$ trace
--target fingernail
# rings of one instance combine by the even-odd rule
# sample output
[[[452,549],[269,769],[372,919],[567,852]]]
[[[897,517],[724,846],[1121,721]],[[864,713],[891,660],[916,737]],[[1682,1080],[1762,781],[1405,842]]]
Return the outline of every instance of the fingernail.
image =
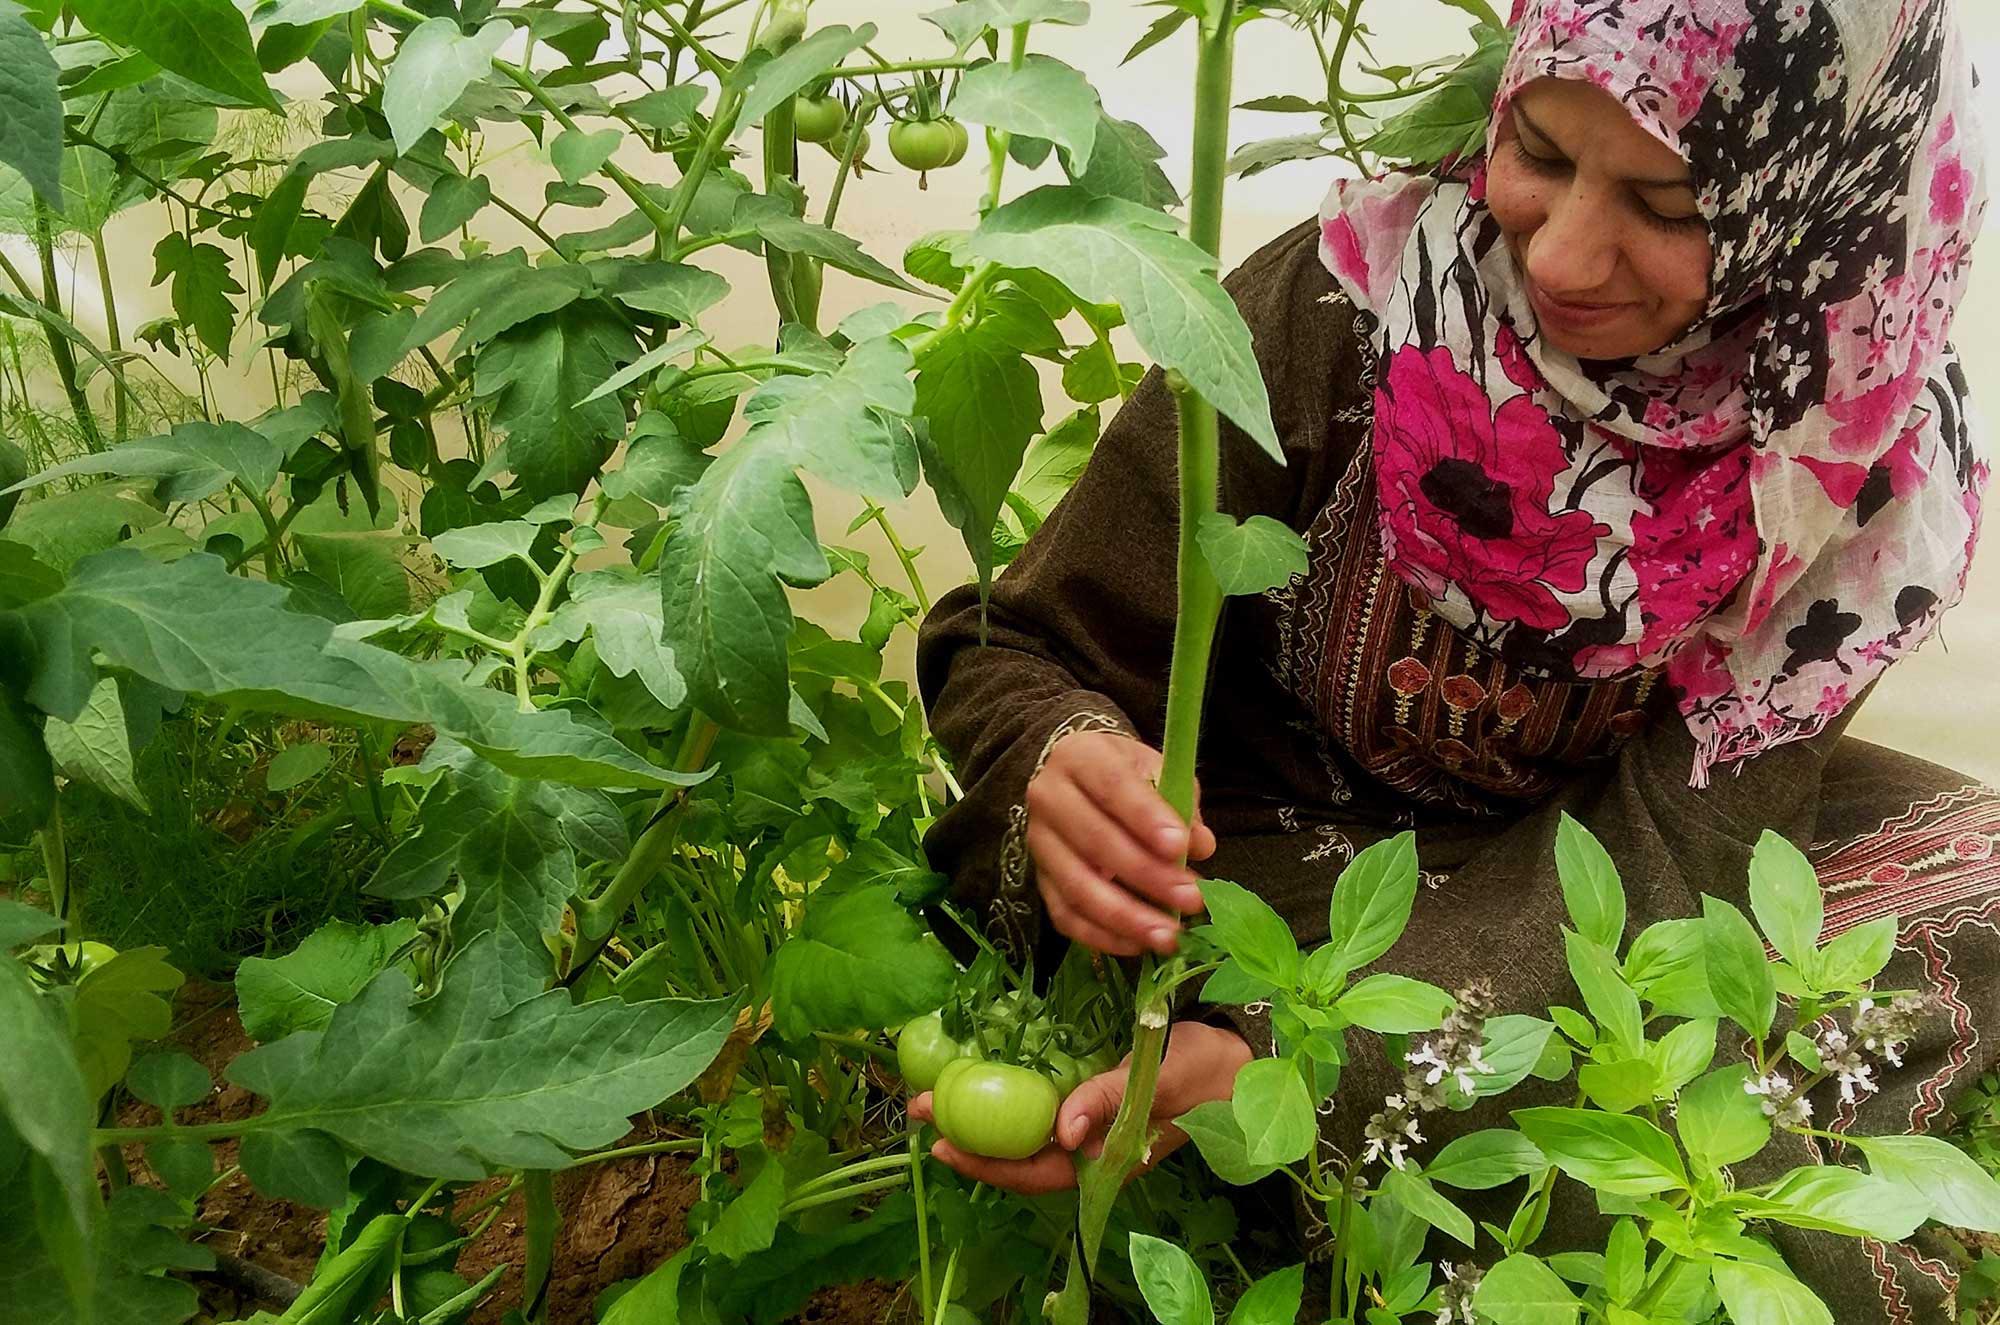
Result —
[[[1168,825],[1160,828],[1155,834],[1157,842],[1162,849],[1169,852],[1178,852],[1184,846],[1186,835],[1184,827],[1177,825]]]
[[[1173,928],[1162,926],[1151,929],[1149,937],[1154,946],[1164,948],[1172,945],[1176,936],[1176,932]]]
[[[1203,897],[1198,889],[1189,888],[1184,890],[1179,894],[1178,907],[1184,913],[1197,912],[1203,908]]]

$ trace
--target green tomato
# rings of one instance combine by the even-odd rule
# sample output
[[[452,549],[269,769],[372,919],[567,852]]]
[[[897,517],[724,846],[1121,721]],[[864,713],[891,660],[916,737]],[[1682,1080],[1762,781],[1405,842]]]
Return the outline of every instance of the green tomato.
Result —
[[[843,103],[834,96],[813,97],[801,95],[795,98],[794,107],[795,134],[800,141],[818,143],[830,142],[840,134],[847,124],[847,110]]]
[[[846,129],[822,144],[825,150],[837,160],[844,154],[849,133],[855,133],[858,137],[853,159],[857,164],[864,161],[870,146],[870,135],[867,126],[862,126],[857,129]]]
[[[899,122],[890,129],[888,139],[891,154],[899,163],[912,170],[927,171],[947,165],[956,139],[946,122],[933,120]]]
[[[1049,1142],[1061,1097],[1051,1079],[1028,1068],[1007,1064],[958,1060],[968,1065],[942,1074],[934,1092],[934,1117],[940,1132],[958,1148],[970,1154],[1016,1161],[1033,1155]]]
[[[941,121],[951,129],[953,136],[953,146],[950,154],[944,163],[946,167],[954,166],[964,159],[970,144],[970,134],[964,124],[954,119],[945,119]]]
[[[1065,1099],[1086,1081],[1112,1069],[1118,1063],[1108,1048],[1101,1048],[1087,1055],[1075,1056],[1061,1049],[1050,1050],[1044,1056],[1057,1089]]]
[[[919,1093],[934,1088],[942,1071],[948,1064],[966,1056],[966,1047],[945,1032],[940,1014],[934,1013],[914,1019],[904,1027],[897,1038],[897,1059],[899,1071],[912,1093]]]

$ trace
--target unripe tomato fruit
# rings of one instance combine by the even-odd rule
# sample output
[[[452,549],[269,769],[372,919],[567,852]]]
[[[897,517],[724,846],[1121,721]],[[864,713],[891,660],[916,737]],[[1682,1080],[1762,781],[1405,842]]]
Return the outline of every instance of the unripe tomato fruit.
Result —
[[[940,120],[899,122],[890,129],[888,139],[891,154],[899,163],[912,170],[925,171],[940,168],[948,164],[956,139],[948,124]]]
[[[821,145],[834,157],[838,160],[845,151],[849,132],[856,132],[859,138],[853,155],[856,164],[864,161],[870,146],[870,135],[867,126],[862,126],[856,131],[845,129]]]
[[[847,123],[847,109],[838,98],[831,96],[820,97],[798,96],[794,103],[795,134],[799,141],[818,143],[830,142],[840,135]]]
[[[958,164],[965,156],[969,148],[970,134],[964,124],[954,119],[946,119],[941,121],[951,129],[953,136],[953,146],[950,154],[944,163],[946,167]]]
[[[1006,1064],[962,1059],[948,1065],[934,1088],[933,1118],[943,1136],[964,1152],[996,1159],[1019,1160],[1035,1154],[1049,1142],[1061,1097],[1049,1078],[1028,1068]]]
[[[946,1065],[967,1055],[966,1047],[945,1032],[940,1014],[932,1013],[913,1020],[904,1027],[897,1038],[897,1059],[899,1072],[911,1092],[918,1093],[933,1089]]]

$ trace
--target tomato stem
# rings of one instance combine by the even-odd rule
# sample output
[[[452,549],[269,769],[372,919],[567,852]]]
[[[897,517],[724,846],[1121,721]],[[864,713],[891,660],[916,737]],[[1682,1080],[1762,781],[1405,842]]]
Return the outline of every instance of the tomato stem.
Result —
[[[1217,411],[1177,373],[1169,372],[1179,414],[1180,501],[1177,615],[1159,784],[1160,793],[1185,821],[1192,821],[1195,808],[1195,766],[1203,707],[1222,594],[1195,540],[1202,518],[1218,509],[1219,427]],[[1113,1207],[1127,1179],[1143,1162],[1153,1140],[1152,1107],[1169,1028],[1170,992],[1179,982],[1185,962],[1178,955],[1162,963],[1141,959],[1135,1031],[1126,1091],[1099,1158],[1079,1165],[1079,1223],[1068,1276],[1049,1313],[1058,1325],[1083,1325],[1088,1318],[1091,1277]],[[1196,73],[1193,168],[1188,214],[1189,238],[1210,254],[1220,256],[1232,74],[1236,0],[1219,0],[1201,29]]]

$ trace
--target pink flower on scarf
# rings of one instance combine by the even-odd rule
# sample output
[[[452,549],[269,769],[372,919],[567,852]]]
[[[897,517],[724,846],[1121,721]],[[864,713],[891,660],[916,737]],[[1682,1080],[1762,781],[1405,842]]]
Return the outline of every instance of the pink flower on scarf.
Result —
[[[1959,225],[1965,217],[1968,199],[1972,186],[1972,177],[1959,156],[1952,156],[1940,164],[1933,177],[1930,193],[1932,221],[1946,225]]]
[[[1751,448],[1744,445],[1720,457],[1659,448],[1644,448],[1640,458],[1640,494],[1653,504],[1650,510],[1634,515],[1631,565],[1638,580],[1642,655],[1656,654],[1686,635],[1742,581],[1756,561],[1757,540],[1750,488]]]
[[[1495,339],[1495,353],[1507,378],[1522,390],[1531,392],[1545,389],[1547,384],[1540,371],[1530,356],[1527,347],[1512,322],[1504,320],[1499,324]]]
[[[1517,396],[1495,410],[1484,389],[1441,348],[1428,353],[1408,346],[1392,358],[1377,394],[1377,476],[1391,561],[1397,573],[1437,594],[1453,582],[1490,617],[1550,631],[1570,620],[1555,594],[1581,592],[1598,537],[1611,531],[1582,511],[1550,512],[1554,478],[1568,467],[1560,437],[1545,412],[1526,396]]]

